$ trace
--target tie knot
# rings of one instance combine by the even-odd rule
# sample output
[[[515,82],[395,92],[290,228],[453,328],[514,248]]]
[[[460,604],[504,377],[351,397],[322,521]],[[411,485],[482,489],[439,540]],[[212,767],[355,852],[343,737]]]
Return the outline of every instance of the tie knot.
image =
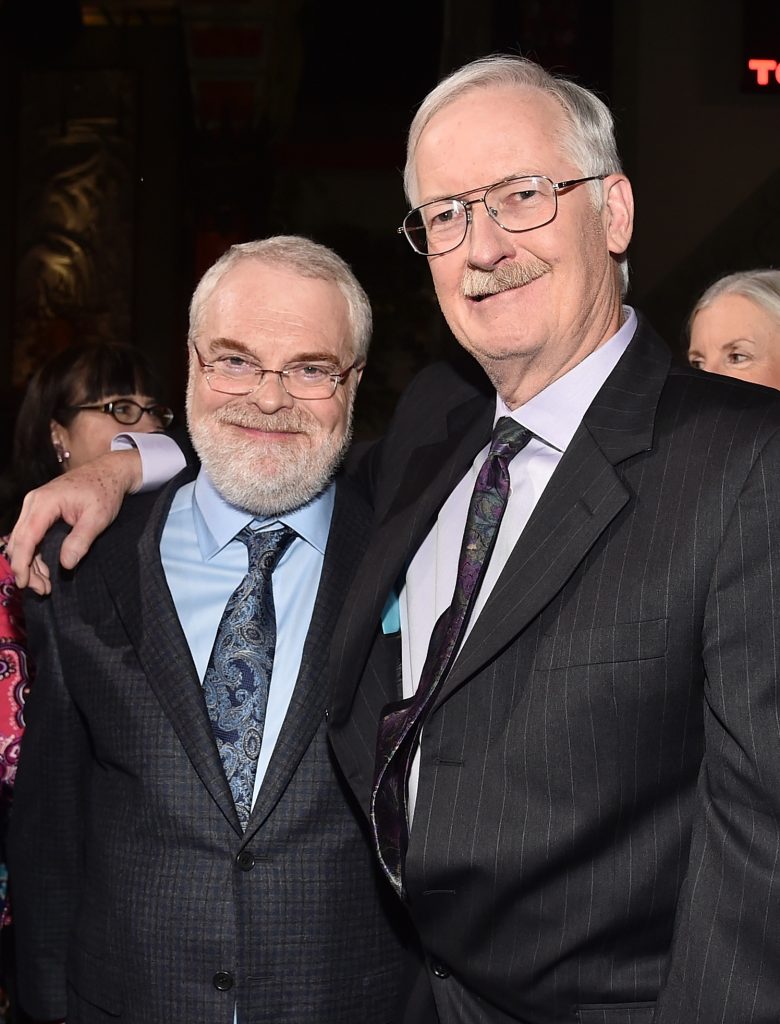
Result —
[[[237,539],[247,546],[249,562],[249,572],[270,576],[279,561],[296,536],[295,531],[285,525],[276,530],[266,531],[252,530],[250,526],[246,526],[237,535]]]
[[[530,431],[511,417],[506,416],[499,419],[495,425],[491,441],[490,456],[498,456],[510,460],[527,444],[533,435]]]

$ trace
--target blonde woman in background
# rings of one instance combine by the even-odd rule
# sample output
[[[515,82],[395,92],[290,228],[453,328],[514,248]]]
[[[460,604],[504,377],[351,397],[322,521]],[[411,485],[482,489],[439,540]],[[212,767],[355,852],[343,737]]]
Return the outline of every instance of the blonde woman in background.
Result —
[[[730,376],[780,389],[780,269],[755,269],[731,274],[716,281],[702,295],[694,307],[689,320],[689,342],[688,359],[691,365],[706,371]]]

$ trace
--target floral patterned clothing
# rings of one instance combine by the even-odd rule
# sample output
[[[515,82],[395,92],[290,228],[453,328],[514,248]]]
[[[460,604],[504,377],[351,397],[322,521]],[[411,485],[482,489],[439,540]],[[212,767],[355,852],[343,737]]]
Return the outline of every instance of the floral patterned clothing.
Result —
[[[5,551],[7,538],[0,538],[0,826],[4,832],[10,805],[24,723],[23,711],[30,684],[30,667],[25,647],[26,636],[23,622],[21,595],[16,586]],[[9,914],[6,899],[7,876],[5,866],[0,857],[0,927],[9,923]]]

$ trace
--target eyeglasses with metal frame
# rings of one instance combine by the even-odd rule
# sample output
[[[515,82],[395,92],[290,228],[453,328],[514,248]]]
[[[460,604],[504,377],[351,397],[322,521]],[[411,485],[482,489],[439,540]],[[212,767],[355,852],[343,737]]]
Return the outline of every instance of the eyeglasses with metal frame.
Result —
[[[364,364],[357,361],[344,369],[316,362],[302,361],[288,364],[279,370],[264,369],[240,353],[234,352],[220,356],[210,363],[205,362],[193,342],[193,348],[210,389],[218,393],[242,396],[251,394],[260,387],[266,374],[276,375],[285,391],[290,397],[301,400],[323,400],[333,397],[339,384],[343,385],[352,370],[361,370]]]
[[[514,233],[532,230],[550,223],[557,216],[558,194],[583,183],[605,179],[607,173],[556,182],[544,175],[526,175],[503,179],[490,185],[426,203],[413,209],[407,214],[397,232],[404,235],[415,252],[428,256],[442,255],[455,249],[464,241],[472,218],[472,206],[477,203],[483,203],[488,214],[502,229]],[[471,199],[465,197],[480,191],[484,194]]]
[[[174,413],[169,407],[156,403],[147,406],[143,406],[134,400],[122,398],[99,404],[90,405],[86,404],[72,406],[68,407],[70,411],[98,411],[110,415],[120,424],[129,426],[137,424],[145,413],[155,420],[163,428],[169,427],[174,418]]]

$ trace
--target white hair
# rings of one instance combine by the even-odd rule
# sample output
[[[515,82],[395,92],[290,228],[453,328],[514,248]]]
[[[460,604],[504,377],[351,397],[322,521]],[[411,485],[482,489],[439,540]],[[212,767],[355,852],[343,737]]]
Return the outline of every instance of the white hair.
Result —
[[[694,306],[688,321],[689,335],[695,317],[699,312],[712,304],[715,299],[725,295],[738,295],[753,302],[776,320],[780,330],[780,270],[769,268],[759,268],[750,270],[735,272],[718,279],[704,291]]]
[[[335,284],[346,299],[353,355],[356,360],[365,361],[372,334],[372,311],[368,296],[349,266],[335,251],[306,237],[294,235],[277,235],[232,246],[204,273],[194,291],[189,308],[189,340],[191,344],[196,340],[200,327],[204,306],[225,274],[240,262],[250,260],[291,270],[303,277],[323,280]]]
[[[613,117],[608,107],[597,95],[572,81],[552,74],[534,62],[522,57],[509,54],[494,54],[477,59],[450,73],[425,97],[412,120],[407,139],[407,153],[403,179],[406,196],[412,206],[418,205],[419,197],[415,164],[417,148],[423,131],[433,117],[445,107],[469,92],[492,87],[507,87],[526,90],[533,89],[551,96],[564,112],[565,127],[558,141],[582,176],[623,173],[615,138]],[[621,253],[617,258],[624,294],[628,286],[628,265],[626,255]],[[587,184],[597,208],[602,204],[602,191],[599,181]]]

